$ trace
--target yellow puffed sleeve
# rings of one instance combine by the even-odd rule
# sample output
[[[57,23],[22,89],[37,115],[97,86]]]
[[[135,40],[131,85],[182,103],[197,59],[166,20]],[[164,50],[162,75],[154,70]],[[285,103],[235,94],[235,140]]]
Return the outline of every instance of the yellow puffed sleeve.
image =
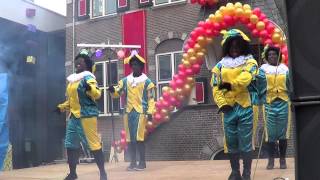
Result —
[[[219,87],[218,87],[221,82],[220,77],[221,72],[220,71],[220,67],[219,69],[220,64],[217,64],[212,70],[212,76],[211,83],[210,83],[213,89],[213,98],[218,107],[220,108],[225,105],[227,105],[227,102],[224,95],[223,90],[220,90]]]
[[[62,112],[64,112],[70,110],[70,103],[69,98],[64,102],[62,103],[57,106],[60,110]]]
[[[93,78],[89,78],[91,79],[87,79],[86,82],[91,88],[90,91],[85,92],[88,94],[86,95],[89,95],[92,99],[96,100],[100,98],[101,96],[101,91],[99,87],[97,85],[97,81]]]
[[[152,114],[156,111],[155,108],[155,89],[156,89],[154,84],[152,83],[150,83],[147,88],[148,104],[147,114]]]
[[[231,85],[233,89],[236,89],[246,87],[249,85],[257,73],[257,63],[254,59],[250,59],[249,61],[248,59],[242,71],[232,82],[231,80]]]

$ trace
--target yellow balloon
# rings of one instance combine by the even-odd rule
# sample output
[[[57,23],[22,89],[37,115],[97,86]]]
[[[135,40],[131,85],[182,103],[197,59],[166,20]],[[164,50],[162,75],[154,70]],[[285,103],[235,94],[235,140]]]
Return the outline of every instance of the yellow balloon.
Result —
[[[167,111],[169,110],[163,109],[162,108],[161,113],[163,116],[167,116],[169,112]]]
[[[201,46],[201,47],[206,45],[206,41],[205,37],[201,36],[200,35],[197,39],[198,44]]]
[[[253,14],[253,15],[250,16],[250,21],[251,23],[256,24],[258,21],[259,20],[257,16]]]
[[[181,88],[177,88],[176,91],[178,96],[182,94],[182,89]]]
[[[191,91],[192,88],[191,85],[187,84],[185,84],[183,88],[183,92],[185,95],[189,95]]]
[[[198,52],[196,55],[197,59],[200,59],[204,58],[205,54],[202,52]]]
[[[207,54],[207,50],[204,48],[200,50],[202,51],[200,52],[204,52],[202,53]]]
[[[176,96],[176,92],[172,89],[171,89],[168,91],[171,96]]]
[[[183,53],[183,57],[182,55],[183,59],[187,59],[188,58],[188,54],[187,53]]]
[[[186,60],[182,62],[184,66],[189,67],[191,66],[191,63],[188,61]]]
[[[195,56],[192,56],[189,60],[190,63],[192,64],[196,63],[197,59]]]
[[[194,50],[196,51],[200,51],[202,48],[200,44],[198,43],[197,42],[194,46]]]
[[[280,43],[281,41],[281,37],[279,33],[274,33],[272,36],[272,42],[276,43]]]
[[[214,22],[215,15],[214,14],[210,14],[208,18],[210,20],[208,21]]]
[[[213,38],[209,37],[206,38],[206,43],[209,44],[213,42]]]
[[[192,48],[190,48],[190,50],[189,48],[187,52],[189,57],[193,56],[195,54],[195,50]]]
[[[234,7],[237,8],[243,8],[242,3],[238,2],[234,4]]]
[[[163,86],[165,87],[162,87],[162,92],[167,92],[171,89],[167,86]]]
[[[234,4],[232,3],[228,3],[227,2],[226,7],[234,7]]]
[[[243,7],[244,10],[251,10],[251,6],[248,4],[244,4]]]
[[[244,17],[249,18],[250,18],[250,17],[252,14],[252,10],[248,9],[247,9],[245,10],[244,11]]]
[[[212,22],[217,22],[218,23],[222,21],[223,17],[224,16],[220,13],[216,13],[214,17],[214,21]]]
[[[186,80],[188,84],[190,84],[194,83],[194,78],[192,77],[187,77],[187,79]]]
[[[265,28],[265,23],[261,21],[260,21],[256,24],[256,28],[261,31],[262,30],[266,29]]]
[[[237,8],[235,11],[235,16],[240,17],[242,17],[244,14],[244,12],[242,8]]]

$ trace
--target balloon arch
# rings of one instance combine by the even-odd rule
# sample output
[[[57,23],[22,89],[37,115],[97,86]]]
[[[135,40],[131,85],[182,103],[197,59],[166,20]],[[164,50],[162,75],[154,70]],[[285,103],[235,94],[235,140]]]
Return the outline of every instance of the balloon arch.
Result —
[[[205,55],[207,54],[206,46],[214,41],[214,37],[219,36],[221,31],[236,25],[236,23],[240,23],[246,26],[251,32],[253,37],[258,38],[263,45],[272,45],[280,48],[282,53],[282,59],[284,63],[288,64],[288,53],[285,36],[281,29],[275,24],[267,18],[260,8],[252,9],[250,5],[238,2],[236,3],[229,3],[225,6],[221,6],[214,14],[209,15],[208,19],[199,22],[197,27],[191,32],[183,48],[184,51],[183,56],[178,73],[173,76],[173,78],[168,86],[162,88],[162,95],[156,103],[156,111],[153,120],[149,122],[146,127],[148,133],[152,132],[160,124],[169,120],[169,115],[175,108],[179,108],[183,99],[190,95],[192,88],[195,83],[194,76],[200,72],[201,65],[203,64]]]

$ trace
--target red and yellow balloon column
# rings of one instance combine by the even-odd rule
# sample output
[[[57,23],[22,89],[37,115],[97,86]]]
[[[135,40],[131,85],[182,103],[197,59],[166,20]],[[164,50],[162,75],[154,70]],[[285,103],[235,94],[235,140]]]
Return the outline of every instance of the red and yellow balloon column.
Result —
[[[199,73],[206,54],[206,46],[214,41],[214,37],[219,36],[221,31],[233,26],[237,23],[240,23],[246,26],[251,32],[254,37],[259,38],[259,41],[264,45],[272,45],[280,48],[283,55],[282,59],[287,65],[288,61],[288,52],[284,34],[273,22],[269,20],[263,12],[258,8],[252,9],[250,5],[238,2],[236,3],[229,3],[225,6],[221,6],[215,13],[210,15],[206,21],[200,21],[195,29],[191,32],[186,44],[185,43],[182,62],[179,66],[178,74],[174,75],[173,79],[168,87],[162,87],[162,96],[156,103],[156,112],[153,117],[154,117],[153,121],[148,123],[146,128],[148,132],[152,132],[158,124],[168,121],[170,113],[176,108],[180,107],[183,99],[190,95],[190,93],[195,83],[194,76]]]

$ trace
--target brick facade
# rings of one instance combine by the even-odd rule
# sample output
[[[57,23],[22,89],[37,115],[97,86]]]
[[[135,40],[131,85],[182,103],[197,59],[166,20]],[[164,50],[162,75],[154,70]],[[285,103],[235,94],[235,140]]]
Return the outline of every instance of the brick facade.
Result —
[[[195,106],[187,106],[172,115],[170,121],[162,125],[153,133],[147,138],[147,160],[184,160],[211,159],[216,154],[220,152],[223,146],[223,134],[220,115],[217,112],[217,107],[213,104],[212,97],[212,93],[209,84],[211,73],[204,63],[201,69],[201,73],[196,77],[203,77],[207,78],[207,83],[208,95],[207,93],[208,104]],[[204,16],[208,15],[210,10],[205,11],[198,6],[186,2],[167,6],[146,8],[146,36],[147,40],[146,45],[149,72],[148,75],[152,80],[156,81],[156,67],[155,54],[160,44],[166,40],[175,39],[185,40],[187,36],[197,25],[198,21],[203,20]],[[76,22],[75,31],[75,39],[76,43],[96,43],[109,42],[114,45],[122,42],[121,15],[117,15],[85,20]],[[269,18],[285,29],[285,22],[280,15],[274,0],[258,0],[248,1],[241,1],[244,3],[252,3],[252,7],[260,7],[266,14]],[[67,11],[66,48],[66,73],[70,74],[72,70],[72,4],[67,4]],[[109,153],[112,138],[111,123],[110,117],[99,117],[99,132],[101,133],[105,152]],[[115,136],[119,140],[120,130],[124,127],[120,116],[116,116],[114,119],[116,129]],[[130,0],[130,11],[138,9],[138,1]],[[120,78],[124,76],[121,61],[118,66],[118,70]],[[289,143],[289,154],[293,155],[293,140],[291,139]],[[75,51],[80,51],[77,47]],[[261,129],[261,120],[259,129]],[[216,11],[213,8],[212,12]]]

